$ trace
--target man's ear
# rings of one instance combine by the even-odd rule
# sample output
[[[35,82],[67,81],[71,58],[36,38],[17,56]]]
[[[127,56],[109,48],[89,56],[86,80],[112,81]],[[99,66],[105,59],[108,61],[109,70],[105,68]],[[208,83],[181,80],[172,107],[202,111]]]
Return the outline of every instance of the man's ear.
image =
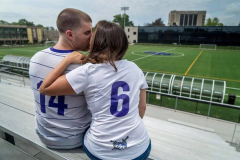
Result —
[[[67,39],[70,39],[68,40],[73,41],[73,31],[72,30],[68,30],[65,32]]]

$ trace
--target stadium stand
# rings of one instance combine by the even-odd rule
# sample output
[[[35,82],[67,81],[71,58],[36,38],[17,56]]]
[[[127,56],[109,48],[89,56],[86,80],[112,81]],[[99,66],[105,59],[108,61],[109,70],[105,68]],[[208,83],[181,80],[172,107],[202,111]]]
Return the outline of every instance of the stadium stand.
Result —
[[[221,160],[238,160],[240,156],[240,153],[236,151],[234,147],[230,146],[223,138],[217,135],[218,128],[213,126],[218,126],[227,130],[231,130],[234,125],[227,125],[226,122],[220,121],[214,122],[214,120],[203,118],[199,116],[178,112],[179,113],[158,107],[148,105],[146,115],[144,118],[144,122],[147,128],[152,141],[152,151],[149,159],[174,160],[184,159],[185,160],[199,159],[210,160],[216,159]],[[41,143],[35,131],[35,116],[34,99],[32,91],[29,87],[25,87],[21,84],[11,82],[11,86],[7,80],[3,80],[0,84],[0,134],[0,152],[1,156],[7,159],[20,159],[20,152],[23,159],[57,159],[61,160],[72,159],[85,160],[89,159],[85,154],[81,148],[69,150],[53,150],[46,148],[44,144]],[[199,124],[191,125],[191,121],[199,122],[208,121],[209,126],[204,127]],[[16,145],[5,145],[9,143],[3,140],[4,139]],[[11,148],[11,153],[9,156],[9,151]]]

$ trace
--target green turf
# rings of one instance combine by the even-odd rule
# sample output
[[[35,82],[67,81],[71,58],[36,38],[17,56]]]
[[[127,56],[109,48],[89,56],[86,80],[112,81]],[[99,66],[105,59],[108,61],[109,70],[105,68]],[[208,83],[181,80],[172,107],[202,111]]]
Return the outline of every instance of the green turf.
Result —
[[[129,50],[124,58],[134,61],[142,70],[146,71],[166,73],[170,73],[175,74],[184,75],[193,62],[202,50],[191,48],[182,48],[171,46],[172,47],[164,46],[135,45],[137,46],[130,46]],[[236,88],[240,89],[240,69],[239,65],[240,57],[240,51],[226,50],[203,50],[202,54],[199,57],[192,66],[186,76],[197,77],[209,79],[222,80],[226,81],[226,87]],[[240,114],[240,110],[233,109],[220,107],[216,106],[211,107],[210,117],[218,118],[231,121],[237,122]],[[209,104],[199,103],[196,106],[196,102],[184,100],[179,100],[178,102],[177,109],[180,110],[207,116]],[[173,98],[162,96],[161,100],[157,100],[155,94],[150,94],[149,99],[149,104],[159,105],[174,109],[175,107],[175,98]],[[151,51],[172,53],[176,54],[183,53],[185,56],[177,57],[167,56],[151,55],[144,53],[142,53],[146,51]],[[234,94],[238,96],[235,101],[235,105],[240,106],[240,90],[226,88],[226,94]],[[224,102],[227,103],[228,99],[228,95],[226,95]]]
[[[45,47],[24,47],[22,48],[14,48],[0,49],[0,58],[1,60],[3,56],[8,55],[22,56],[31,57],[37,52],[41,50],[47,48]]]
[[[188,69],[202,50],[197,49],[196,46],[180,47],[172,45],[171,46],[155,45],[131,45],[128,50],[124,58],[137,64],[143,71],[147,71],[165,73],[183,75],[187,72],[187,76],[219,80],[226,80],[226,86],[228,87],[240,89],[240,50],[226,50],[229,47],[221,47],[225,50],[220,49],[214,50],[203,50],[202,54],[199,57],[192,66],[189,72]],[[197,106],[195,102],[184,100],[179,100],[177,108],[182,111],[185,111],[207,116],[209,104],[200,103],[199,102]],[[232,121],[237,121],[239,116],[240,112],[239,110],[213,106],[211,109],[210,117],[219,118]],[[29,57],[33,56],[36,52],[46,48],[47,47],[28,47],[24,48],[16,48],[0,49],[0,59],[6,55],[12,55],[25,56]],[[157,105],[160,105],[174,109],[175,107],[175,98],[171,98],[164,96],[162,96],[161,100],[157,100],[155,94],[151,94],[149,98],[149,103]],[[240,90],[226,88],[226,94],[230,94],[234,94],[238,96],[235,102],[236,105],[240,106]],[[175,54],[172,56],[165,56],[155,55],[143,53],[147,51],[164,52]],[[226,95],[224,102],[227,103],[229,97]],[[217,48],[222,48],[218,46]]]

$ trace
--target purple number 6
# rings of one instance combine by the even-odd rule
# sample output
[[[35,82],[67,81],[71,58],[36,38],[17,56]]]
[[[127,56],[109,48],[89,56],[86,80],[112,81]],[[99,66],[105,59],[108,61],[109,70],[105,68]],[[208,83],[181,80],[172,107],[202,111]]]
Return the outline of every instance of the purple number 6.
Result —
[[[122,81],[118,81],[116,82],[112,85],[111,102],[110,110],[111,114],[117,117],[122,117],[126,115],[129,111],[129,96],[125,94],[122,94],[118,96],[118,88],[121,87],[122,87],[123,91],[130,91],[129,85],[126,82]],[[120,111],[117,110],[118,106],[118,102],[121,98],[123,101],[122,106],[122,110]]]

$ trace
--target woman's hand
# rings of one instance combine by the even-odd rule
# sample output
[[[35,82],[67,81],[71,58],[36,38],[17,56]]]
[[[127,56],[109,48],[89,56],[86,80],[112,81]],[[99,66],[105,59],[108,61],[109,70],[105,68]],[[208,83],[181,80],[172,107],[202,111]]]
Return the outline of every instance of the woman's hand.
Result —
[[[81,64],[82,61],[85,57],[86,56],[80,53],[81,52],[74,51],[73,52],[67,55],[65,59],[67,60],[69,64]]]

